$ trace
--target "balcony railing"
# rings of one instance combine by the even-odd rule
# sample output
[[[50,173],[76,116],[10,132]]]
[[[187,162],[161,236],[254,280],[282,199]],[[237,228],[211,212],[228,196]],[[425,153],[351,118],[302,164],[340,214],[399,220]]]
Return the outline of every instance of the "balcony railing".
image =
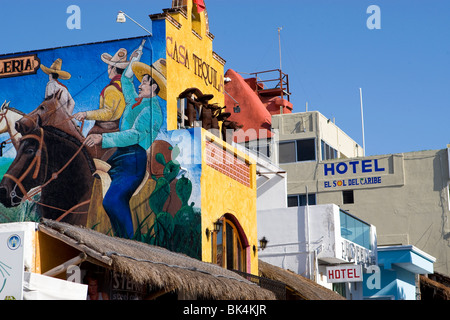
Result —
[[[257,93],[261,96],[279,96],[284,99],[286,95],[288,101],[290,101],[289,79],[288,75],[284,73],[279,69],[250,73],[252,75],[256,78],[256,89]]]

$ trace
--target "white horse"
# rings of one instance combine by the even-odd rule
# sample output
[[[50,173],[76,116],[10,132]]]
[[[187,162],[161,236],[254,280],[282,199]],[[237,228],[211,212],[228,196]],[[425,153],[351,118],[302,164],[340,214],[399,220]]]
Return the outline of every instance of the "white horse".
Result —
[[[10,136],[10,139],[14,146],[16,150],[18,149],[21,137],[22,137],[20,133],[15,129],[15,122],[19,120],[23,117],[24,113],[20,111],[9,106],[10,102],[5,101],[0,108],[0,134],[8,132]]]

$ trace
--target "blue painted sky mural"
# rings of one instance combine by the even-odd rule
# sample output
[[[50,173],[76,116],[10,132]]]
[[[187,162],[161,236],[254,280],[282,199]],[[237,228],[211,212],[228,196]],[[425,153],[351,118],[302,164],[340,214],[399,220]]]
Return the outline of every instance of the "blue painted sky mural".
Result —
[[[0,78],[0,99],[8,104],[0,113],[15,111],[22,116],[19,127],[22,138],[20,148],[12,143],[3,144],[0,173],[3,178],[0,188],[0,222],[20,221],[37,219],[42,216],[72,223],[80,220],[69,220],[70,216],[78,216],[104,210],[109,219],[110,226],[102,231],[162,246],[200,258],[200,206],[201,142],[199,130],[167,131],[167,102],[161,90],[165,90],[157,76],[165,73],[165,42],[157,40],[165,37],[140,37],[19,53],[0,56],[7,71],[13,71],[14,60],[32,57],[39,65],[35,72],[18,76]],[[118,123],[119,132],[138,130],[138,122],[146,118],[143,127],[154,143],[142,153],[143,170],[147,172],[147,176],[136,179],[131,191],[142,192],[145,205],[140,209],[133,208],[127,201],[122,201],[131,211],[128,218],[116,217],[109,211],[121,207],[115,196],[111,210],[105,200],[112,192],[116,174],[135,170],[139,165],[125,166],[131,161],[121,162],[118,152],[123,156],[137,153],[132,148],[143,144],[139,134],[139,143],[128,143],[117,139],[120,135],[116,132],[103,132],[100,145],[107,149],[109,141],[119,141],[117,145],[111,145],[115,153],[93,161],[97,169],[99,163],[110,166],[107,179],[97,172],[102,182],[112,179],[107,186],[103,183],[103,208],[96,196],[80,198],[62,211],[65,202],[54,198],[68,198],[76,193],[61,186],[49,196],[47,190],[59,180],[63,180],[64,172],[59,172],[60,164],[51,164],[51,157],[65,158],[60,153],[72,153],[61,146],[55,154],[51,154],[50,137],[55,131],[46,128],[54,126],[66,132],[65,128],[72,121],[81,133],[81,143],[86,138],[86,147],[91,147],[89,143],[96,132],[95,127],[102,119],[77,121],[76,115],[88,111],[101,109],[102,103],[106,105],[106,87],[115,86],[123,95],[127,104]],[[42,107],[49,108],[56,95],[46,101],[46,88],[51,78],[49,68],[59,70],[57,82],[69,92],[75,104],[67,123],[47,121],[49,113],[55,120],[63,103],[52,112],[42,113]],[[119,67],[121,57],[130,62],[135,52],[143,45],[139,62],[125,63],[121,74],[111,79],[111,65]],[[38,177],[38,167],[45,167],[49,171],[57,172],[61,176],[54,178],[48,172],[42,181],[27,185],[31,175]],[[144,92],[142,87],[147,81],[150,88],[158,88],[148,99],[150,112],[143,116],[146,98],[138,99]],[[13,133],[5,132],[0,135],[0,142],[12,140]],[[133,184],[127,176],[115,184],[121,187]],[[27,165],[31,168],[29,173],[23,173],[26,167],[27,152],[34,152]],[[97,226],[96,220],[89,225],[92,218],[88,217],[81,222],[88,227]],[[160,167],[160,175],[150,169],[153,164]],[[135,92],[132,98],[136,100],[130,104],[127,91]],[[126,84],[124,78],[131,71],[130,85]],[[92,195],[97,191],[93,181],[87,183],[92,185]],[[45,128],[40,131],[32,131],[40,126]],[[64,95],[60,92],[58,98],[61,102]],[[104,58],[111,60],[116,64],[107,63]],[[150,159],[146,168],[146,153]],[[25,199],[31,194],[38,198]],[[20,173],[12,174],[19,166]],[[158,151],[150,154],[151,147]],[[114,79],[122,83],[113,85]],[[65,160],[75,165],[75,160]],[[74,172],[75,177],[83,174]]]

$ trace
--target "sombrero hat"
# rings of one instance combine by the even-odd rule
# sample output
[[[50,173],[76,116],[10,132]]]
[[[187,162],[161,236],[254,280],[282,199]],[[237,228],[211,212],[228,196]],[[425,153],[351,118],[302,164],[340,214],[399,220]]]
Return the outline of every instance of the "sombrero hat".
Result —
[[[225,113],[220,113],[217,117],[217,118],[219,121],[223,121],[225,117],[226,118],[227,118],[231,116],[231,113],[229,112],[223,112]]]
[[[127,60],[127,50],[123,48],[120,48],[112,57],[111,55],[107,53],[103,53],[101,56],[101,60],[109,65],[111,65],[121,69],[125,69],[129,64],[131,62]]]
[[[71,74],[65,71],[62,71],[61,69],[62,65],[62,61],[59,57],[58,59],[54,61],[50,68],[47,67],[42,64],[41,63],[40,67],[44,73],[49,74],[55,73],[58,74],[60,79],[67,80],[71,78]]]
[[[197,100],[203,103],[205,103],[214,98],[214,95],[212,94],[205,94],[197,98]]]
[[[203,96],[203,93],[197,88],[188,88],[179,95],[179,97],[180,99],[185,98],[191,94],[193,94],[197,97]]]
[[[142,82],[144,75],[148,74],[156,81],[160,88],[160,90],[158,94],[161,98],[166,99],[166,89],[167,85],[166,76],[166,59],[161,58],[155,62],[150,66],[144,63],[138,61],[133,63],[131,67],[137,79]]]

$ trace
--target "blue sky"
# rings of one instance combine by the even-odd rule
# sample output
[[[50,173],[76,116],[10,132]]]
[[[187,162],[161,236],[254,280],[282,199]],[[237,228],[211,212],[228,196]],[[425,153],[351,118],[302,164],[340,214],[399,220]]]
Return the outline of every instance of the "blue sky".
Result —
[[[445,148],[450,141],[447,127],[450,98],[450,29],[448,25],[450,1],[444,0],[338,0],[244,0],[206,0],[211,32],[215,35],[214,50],[227,61],[225,68],[244,73],[280,68],[277,27],[281,27],[282,70],[289,75],[294,112],[303,112],[307,101],[309,110],[318,110],[328,118],[335,118],[336,124],[361,145],[362,139],[359,87],[363,89],[366,154],[373,155]],[[146,35],[144,31],[130,21],[122,25],[115,22],[117,11],[122,10],[151,31],[151,21],[148,16],[171,6],[171,0],[131,0],[127,1],[107,0],[17,0],[2,1],[1,8],[3,14],[0,24],[0,54],[26,51]],[[381,29],[369,30],[365,24],[370,15],[366,11],[370,5],[377,5],[381,12]],[[78,5],[81,11],[81,29],[68,29],[66,23],[71,14],[65,12],[70,5]]]

